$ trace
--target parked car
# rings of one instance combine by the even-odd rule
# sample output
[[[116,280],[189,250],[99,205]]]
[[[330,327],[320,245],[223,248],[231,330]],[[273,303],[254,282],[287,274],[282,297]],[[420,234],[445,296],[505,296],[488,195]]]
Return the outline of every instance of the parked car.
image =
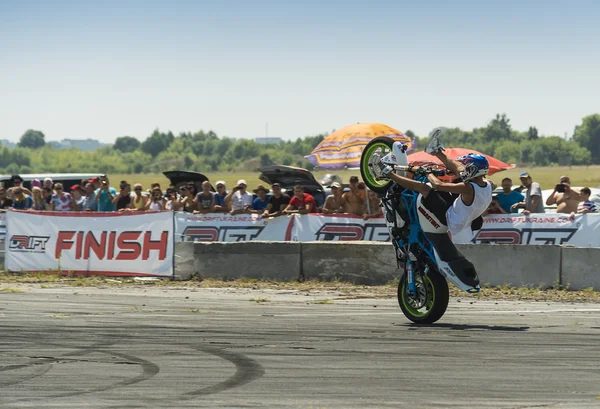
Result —
[[[299,185],[303,186],[305,193],[311,194],[315,199],[320,210],[325,202],[327,195],[331,194],[331,189],[324,186],[316,180],[313,174],[306,169],[282,165],[271,165],[261,169],[259,179],[264,182],[270,185],[274,183],[279,183],[283,191],[293,197],[293,189],[295,185]]]
[[[172,171],[167,171],[162,173],[178,191],[181,186],[190,183],[194,183],[198,192],[202,191],[201,185],[205,181],[209,181],[208,177],[203,174],[197,172],[180,170],[176,170]],[[216,191],[213,185],[211,183],[211,191]]]

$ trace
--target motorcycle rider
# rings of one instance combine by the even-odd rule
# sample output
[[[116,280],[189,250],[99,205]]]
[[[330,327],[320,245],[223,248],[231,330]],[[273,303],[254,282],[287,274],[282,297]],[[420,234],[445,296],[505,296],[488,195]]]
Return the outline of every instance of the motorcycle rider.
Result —
[[[439,140],[439,136],[443,133],[443,128],[436,128],[430,135],[430,141],[425,152],[436,156],[450,172],[460,178],[460,182],[456,183],[443,182],[431,173],[427,175],[429,183],[423,183],[393,173],[393,167],[385,164],[379,159],[372,168],[376,176],[382,179],[390,179],[405,188],[421,193],[423,207],[429,211],[438,223],[448,227],[451,235],[456,235],[468,226],[475,225],[482,223],[481,215],[485,212],[492,200],[492,184],[484,178],[489,169],[488,160],[482,155],[469,153],[454,160],[447,157],[444,153],[444,149]]]

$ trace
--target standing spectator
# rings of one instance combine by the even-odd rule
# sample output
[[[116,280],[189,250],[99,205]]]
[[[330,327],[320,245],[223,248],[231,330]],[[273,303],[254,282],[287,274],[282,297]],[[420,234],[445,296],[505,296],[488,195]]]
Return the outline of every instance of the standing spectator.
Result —
[[[279,183],[275,183],[271,186],[273,193],[270,198],[266,208],[261,217],[275,217],[280,216],[285,208],[286,208],[290,201],[290,197],[286,194],[282,193],[281,189],[281,185]]]
[[[43,199],[46,203],[49,210],[51,209],[52,197],[52,196],[54,192],[52,188],[48,188],[44,187],[43,189],[42,187],[42,197]]]
[[[38,179],[34,179],[31,181],[31,185],[32,189],[31,190],[33,194],[33,188],[36,187],[42,188],[42,184],[40,180]]]
[[[507,213],[500,203],[497,196],[493,196],[489,206],[483,214],[483,216],[486,216],[490,214],[505,214]]]
[[[31,196],[32,192],[28,189],[24,187],[23,186],[23,179],[18,175],[12,175],[11,179],[10,179],[13,185],[13,187],[9,188],[8,193],[8,197],[14,200],[15,197],[14,190],[19,189],[21,189],[24,193],[25,194]]]
[[[367,194],[368,198],[365,202],[363,217],[364,220],[368,220],[370,219],[379,217],[383,215],[382,209],[380,205],[381,201],[377,193],[373,191],[369,190]]]
[[[166,210],[175,211],[180,211],[182,206],[181,203],[180,199],[174,186],[170,186],[166,191],[166,197],[167,203],[166,201],[165,208]]]
[[[359,181],[358,176],[351,176],[349,183],[350,192],[345,192],[342,196],[345,201],[345,212],[355,214],[360,216],[363,213],[364,203],[366,199],[366,187],[364,183]]]
[[[43,188],[48,188],[52,189],[54,184],[53,180],[49,177],[44,179]]]
[[[14,198],[12,206],[15,209],[23,210],[30,209],[33,205],[33,200],[31,196],[25,194],[22,188],[15,188],[13,191],[15,197]]]
[[[52,197],[52,210],[56,211],[60,211],[64,212],[73,210],[74,204],[74,200],[70,193],[65,193],[63,187],[62,183],[56,183],[54,186],[55,193]]]
[[[583,214],[590,213],[597,213],[598,209],[597,205],[593,202],[589,200],[591,194],[591,190],[587,187],[583,187],[580,191],[582,203],[579,204],[577,211],[577,213]]]
[[[1,186],[0,187],[0,209],[7,209],[12,208],[13,204],[13,202],[11,199],[7,198],[7,192],[5,188]]]
[[[87,200],[86,193],[84,189],[79,185],[73,185],[71,188],[71,194],[73,198],[75,204],[75,208],[72,210],[82,211],[86,208],[85,207]]]
[[[47,203],[43,196],[41,188],[36,186],[32,188],[33,200],[33,204],[32,209],[35,210],[40,211],[44,211],[51,210],[51,205]]]
[[[215,201],[214,212],[221,212],[225,213],[229,212],[229,201],[225,199],[227,199],[228,193],[226,190],[226,185],[224,181],[216,181],[216,188],[217,192],[215,195]]]
[[[184,212],[193,213],[196,209],[196,202],[194,201],[195,197],[195,185],[191,184],[185,185],[180,187],[180,191],[183,198],[182,198],[181,202],[181,206]]]
[[[322,209],[322,213],[329,214],[344,213],[346,202],[344,198],[341,185],[337,182],[333,182],[331,185],[332,194],[327,197],[324,204]]]
[[[100,183],[100,187],[95,192],[95,200],[97,204],[97,211],[104,212],[111,212],[115,211],[116,207],[113,203],[113,199],[117,194],[116,189],[110,186],[109,180],[107,176],[102,176]]]
[[[231,213],[232,215],[244,213],[249,213],[251,209],[253,198],[246,190],[247,188],[247,184],[245,180],[238,180],[237,184],[229,194],[226,200],[231,200]]]
[[[214,211],[214,207],[215,203],[214,194],[211,190],[211,185],[209,181],[204,181],[201,186],[202,188],[202,192],[198,193],[195,199],[195,205],[196,209],[193,213],[200,213],[204,214],[209,213]]]
[[[504,211],[504,213],[511,213],[511,207],[515,204],[524,201],[524,197],[522,193],[511,189],[513,185],[511,179],[507,177],[503,179],[501,183],[503,191],[497,195],[497,200],[500,206]]]
[[[520,174],[520,179],[522,184],[526,189],[525,200],[521,202],[513,204],[511,207],[511,211],[515,209],[522,208],[524,209],[523,214],[528,215],[532,213],[545,213],[544,206],[543,207],[541,187],[538,182],[532,182],[532,178],[528,172],[524,172]]]
[[[269,203],[269,198],[267,197],[268,191],[263,185],[259,185],[254,191],[257,196],[252,203],[252,208],[251,212],[254,213],[263,214],[267,207]]]
[[[130,207],[131,203],[131,192],[130,185],[125,181],[121,181],[119,186],[120,190],[118,194],[114,197],[112,202],[115,206],[117,211],[125,211]]]
[[[165,210],[165,203],[162,192],[159,187],[152,188],[150,199],[147,204],[147,210],[154,211],[158,211]]]
[[[146,208],[148,198],[143,194],[143,188],[141,184],[138,183],[134,185],[134,195],[130,203],[129,208],[135,211],[144,211]]]
[[[292,214],[296,213],[300,214],[315,213],[317,212],[317,205],[315,200],[313,196],[304,192],[304,188],[300,185],[296,185],[294,188],[294,197],[292,197],[288,205],[282,213],[288,214]]]
[[[93,182],[89,181],[85,186],[85,190],[86,196],[85,203],[83,204],[82,211],[97,211],[97,203],[95,199],[95,191],[96,189]]]
[[[582,200],[580,192],[570,187],[571,182],[569,176],[561,176],[559,183],[555,187],[553,191],[546,201],[547,206],[557,205],[557,213],[571,213],[577,211],[578,205]]]

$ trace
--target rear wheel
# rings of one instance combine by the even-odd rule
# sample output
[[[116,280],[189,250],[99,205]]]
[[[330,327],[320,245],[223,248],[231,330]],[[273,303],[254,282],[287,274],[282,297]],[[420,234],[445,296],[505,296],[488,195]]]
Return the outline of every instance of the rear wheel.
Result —
[[[361,155],[360,168],[362,178],[366,185],[369,189],[381,194],[385,193],[391,184],[391,180],[377,180],[368,165],[370,159],[374,154],[378,154],[381,159],[386,155],[391,152],[394,141],[392,138],[386,137],[378,137],[370,141],[365,147]]]
[[[417,293],[414,298],[409,292],[407,283],[406,272],[402,275],[398,288],[398,300],[401,310],[408,319],[418,324],[430,324],[439,320],[444,314],[447,308],[449,300],[449,292],[448,283],[433,266],[425,265],[426,274],[415,271],[415,278]],[[416,268],[420,263],[415,263]]]

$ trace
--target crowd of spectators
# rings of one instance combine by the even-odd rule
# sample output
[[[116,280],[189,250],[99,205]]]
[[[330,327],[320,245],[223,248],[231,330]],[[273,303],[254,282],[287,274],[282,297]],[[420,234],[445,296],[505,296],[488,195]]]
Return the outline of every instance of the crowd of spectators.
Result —
[[[163,192],[159,183],[153,183],[146,191],[141,184],[133,184],[133,190],[127,181],[120,181],[118,189],[112,186],[107,176],[83,180],[66,191],[61,183],[48,178],[43,181],[33,179],[30,190],[24,187],[22,178],[16,174],[12,178],[13,187],[6,189],[0,186],[0,209],[11,209],[45,211],[82,211],[95,212],[156,211],[167,210],[200,214],[214,213],[245,214],[257,214],[263,217],[275,217],[286,214],[305,214],[322,212],[328,214],[351,214],[361,216],[366,220],[382,215],[379,196],[374,192],[368,192],[363,182],[359,182],[358,177],[354,176],[350,178],[348,191],[344,193],[342,187],[337,181],[331,185],[332,194],[327,197],[322,208],[318,207],[317,202],[311,194],[305,192],[302,185],[294,186],[291,196],[283,192],[282,186],[275,182],[271,187],[271,192],[265,185],[259,185],[250,193],[245,180],[241,180],[228,192],[225,181],[216,181],[214,193],[209,180],[202,183],[199,193],[194,182],[181,185],[177,188],[170,186]]]
[[[519,209],[523,209],[522,214],[527,215],[533,213],[545,213],[545,206],[552,206],[556,205],[556,212],[572,215],[590,213],[594,213],[598,212],[597,205],[592,201],[590,201],[591,191],[587,186],[580,189],[571,187],[571,179],[567,176],[561,176],[553,191],[544,202],[542,195],[542,189],[539,183],[533,181],[531,175],[527,172],[522,172],[520,176],[521,185],[514,189],[512,180],[509,178],[502,179],[502,191],[494,195],[491,203],[487,210],[486,214],[504,214],[517,213]]]

